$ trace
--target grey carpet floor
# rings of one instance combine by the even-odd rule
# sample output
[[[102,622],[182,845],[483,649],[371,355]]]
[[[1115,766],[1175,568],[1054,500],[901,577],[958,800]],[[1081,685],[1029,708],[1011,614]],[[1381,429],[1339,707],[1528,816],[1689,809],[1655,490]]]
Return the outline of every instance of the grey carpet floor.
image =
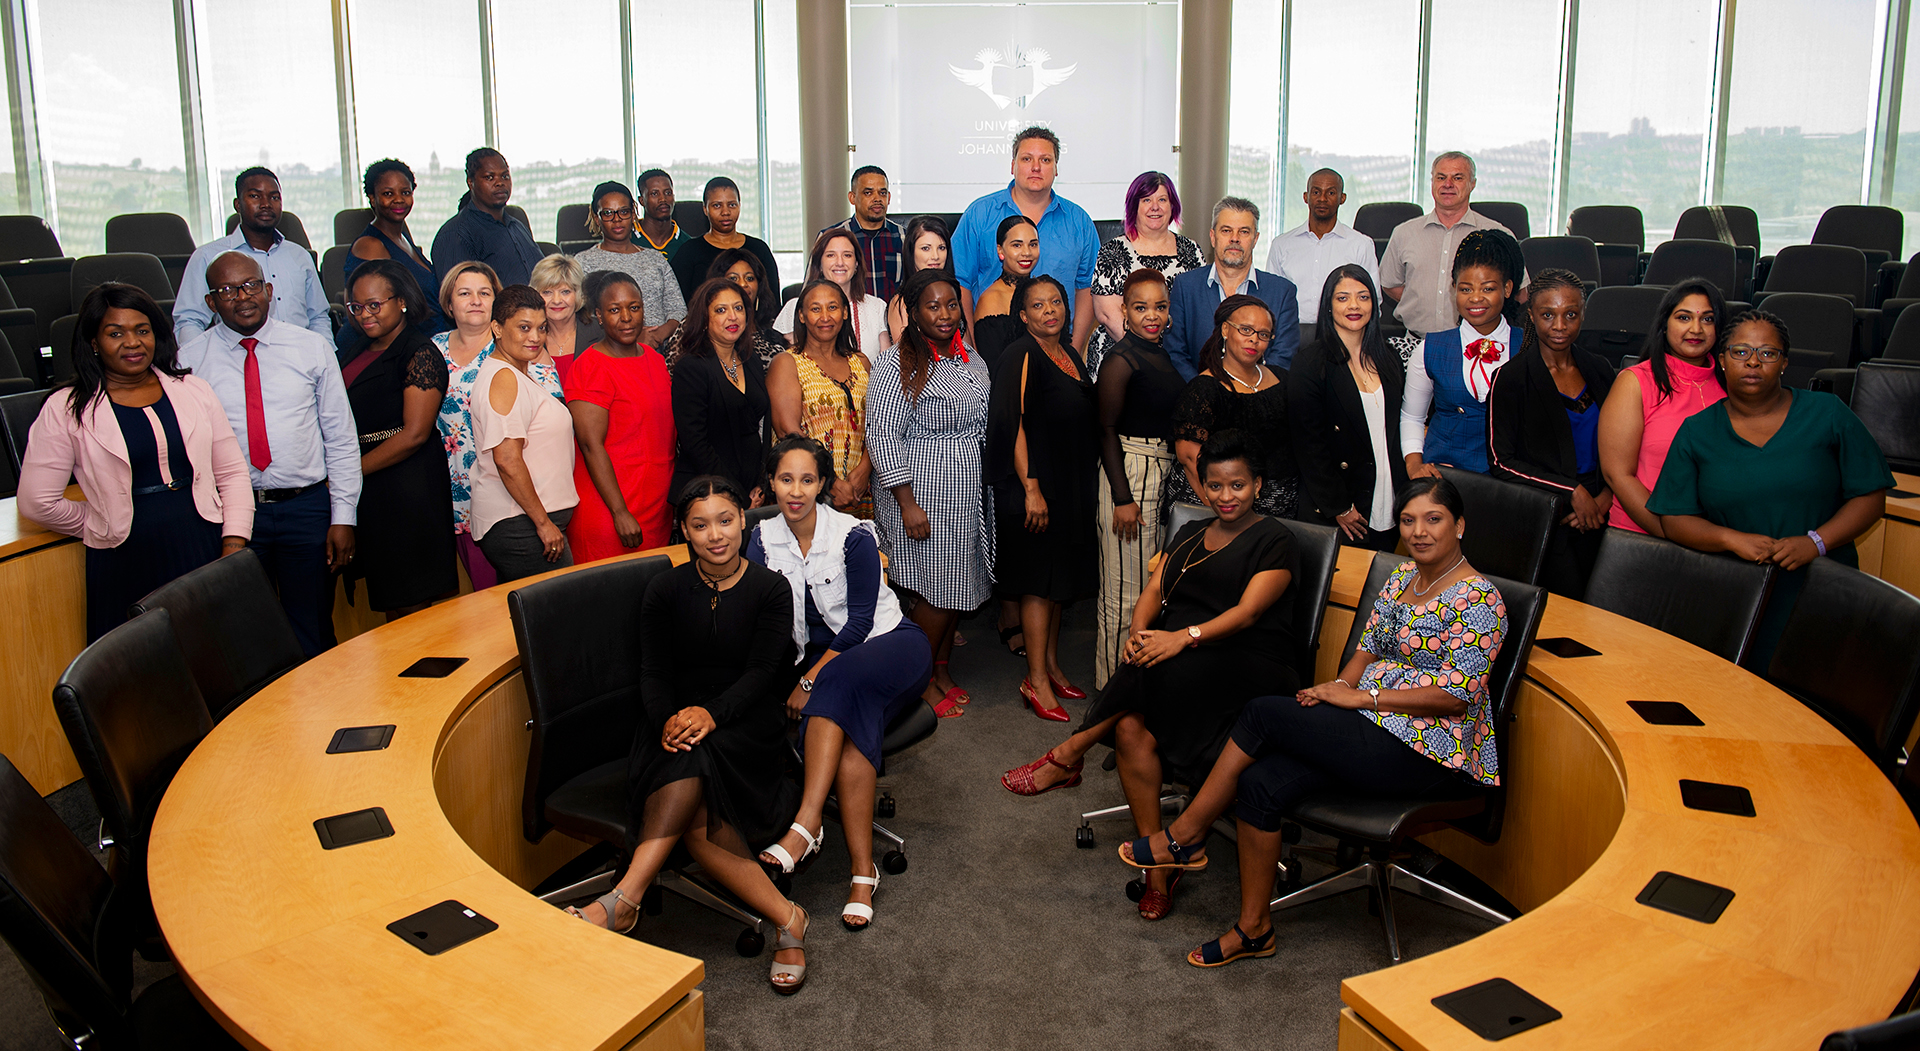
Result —
[[[771,949],[749,960],[732,951],[738,924],[668,894],[662,915],[645,917],[634,936],[705,960],[707,1046],[712,1049],[1116,1047],[1176,1044],[1184,1048],[1334,1049],[1341,978],[1389,965],[1383,938],[1362,894],[1347,895],[1278,914],[1279,955],[1205,971],[1185,964],[1184,953],[1227,929],[1237,912],[1236,858],[1232,844],[1213,839],[1210,868],[1183,881],[1172,915],[1157,923],[1143,922],[1123,891],[1130,874],[1113,852],[1132,829],[1126,818],[1098,822],[1096,849],[1075,849],[1072,836],[1080,812],[1122,802],[1117,777],[1090,760],[1083,786],[1030,799],[1013,796],[996,783],[1001,771],[1037,757],[1071,729],[1032,717],[1016,695],[1025,665],[1000,647],[989,617],[962,625],[971,644],[955,649],[953,672],[975,697],[965,717],[943,721],[933,737],[892,759],[882,784],[898,801],[898,816],[884,823],[907,838],[908,872],[883,877],[872,928],[856,935],[837,923],[850,872],[837,825],[828,824],[828,849],[794,883],[794,898],[815,917],[806,988],[791,998],[777,996],[766,984]],[[0,1051],[62,1047],[29,983],[9,953],[0,964]],[[1484,922],[1404,894],[1394,901],[1404,950],[1410,958],[1443,949],[1487,930]],[[1067,672],[1079,683],[1091,685],[1092,606],[1085,602],[1069,612],[1061,645]],[[89,800],[68,821],[84,829]],[[163,967],[142,970],[146,982],[166,971]],[[1088,702],[1067,702],[1076,719]],[[1308,862],[1310,880],[1328,871]]]

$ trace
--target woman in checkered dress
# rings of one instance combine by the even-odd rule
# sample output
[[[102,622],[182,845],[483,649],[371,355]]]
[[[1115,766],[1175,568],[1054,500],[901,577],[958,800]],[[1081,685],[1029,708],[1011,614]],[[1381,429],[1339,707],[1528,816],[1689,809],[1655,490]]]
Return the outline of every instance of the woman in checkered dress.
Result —
[[[992,594],[994,553],[991,495],[983,486],[982,457],[991,383],[985,363],[965,342],[958,285],[945,270],[921,270],[911,276],[900,291],[910,325],[897,348],[877,356],[867,389],[867,448],[873,467],[874,511],[891,580],[918,597],[910,615],[933,643],[934,671],[926,696],[943,718],[959,714],[970,696],[953,682],[947,667],[959,615],[982,605]]]

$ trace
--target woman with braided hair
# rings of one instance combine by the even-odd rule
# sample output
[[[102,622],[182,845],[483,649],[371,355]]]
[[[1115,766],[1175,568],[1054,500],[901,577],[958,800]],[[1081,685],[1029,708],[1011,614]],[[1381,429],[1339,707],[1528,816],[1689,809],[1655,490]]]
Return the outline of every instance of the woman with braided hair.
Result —
[[[1461,320],[1457,328],[1428,333],[1409,365],[1401,410],[1401,448],[1409,477],[1438,476],[1437,464],[1483,473],[1489,472],[1485,403],[1492,386],[1492,376],[1516,351],[1515,329],[1521,322],[1521,306],[1514,298],[1527,272],[1518,242],[1502,230],[1481,230],[1468,234],[1459,245],[1452,266],[1455,302]]]
[[[1554,593],[1581,600],[1596,559],[1614,498],[1601,470],[1596,442],[1600,411],[1614,380],[1614,370],[1604,359],[1576,345],[1583,318],[1585,295],[1580,279],[1568,270],[1550,269],[1533,275],[1522,323],[1523,338],[1517,354],[1496,372],[1487,404],[1492,474],[1550,491],[1560,500],[1543,570],[1543,583]]]

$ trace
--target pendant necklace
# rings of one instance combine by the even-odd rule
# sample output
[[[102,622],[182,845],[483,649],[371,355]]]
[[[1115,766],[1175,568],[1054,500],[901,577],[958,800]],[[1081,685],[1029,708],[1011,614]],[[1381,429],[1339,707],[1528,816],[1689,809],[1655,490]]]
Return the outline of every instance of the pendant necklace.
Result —
[[[1422,597],[1441,579],[1448,575],[1465,560],[1464,551],[1454,564],[1430,581],[1425,589],[1414,586],[1411,581],[1409,586],[1415,595]],[[1417,571],[1414,575],[1416,582],[1419,576]]]

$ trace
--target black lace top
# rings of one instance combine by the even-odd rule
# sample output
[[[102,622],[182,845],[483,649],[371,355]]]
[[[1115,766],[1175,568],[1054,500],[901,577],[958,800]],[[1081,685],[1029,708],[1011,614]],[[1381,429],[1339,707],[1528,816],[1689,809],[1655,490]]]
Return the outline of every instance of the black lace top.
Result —
[[[1170,443],[1173,436],[1172,420],[1174,408],[1186,386],[1161,346],[1129,335],[1110,351],[1097,379],[1096,391],[1102,446],[1102,459],[1115,506],[1124,506],[1135,501],[1126,477],[1119,436],[1152,439]]]
[[[1212,432],[1239,428],[1263,450],[1266,467],[1264,478],[1271,486],[1296,477],[1299,472],[1291,441],[1288,417],[1287,372],[1275,369],[1276,385],[1253,394],[1234,392],[1230,380],[1200,374],[1186,386],[1173,411],[1173,438],[1203,444]]]

